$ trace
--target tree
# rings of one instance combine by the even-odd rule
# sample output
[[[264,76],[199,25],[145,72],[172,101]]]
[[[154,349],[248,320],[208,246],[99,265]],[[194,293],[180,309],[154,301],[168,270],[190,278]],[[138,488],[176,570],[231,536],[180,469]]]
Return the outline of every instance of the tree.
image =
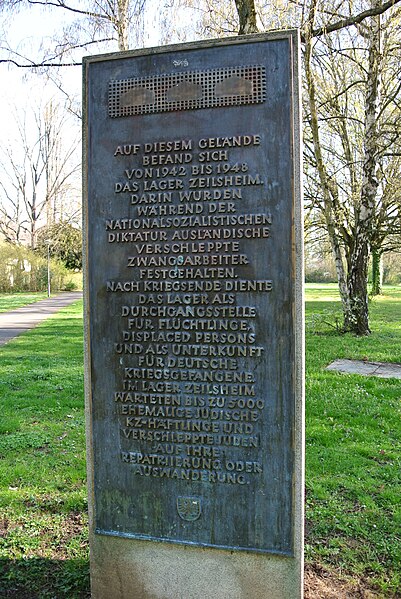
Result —
[[[259,29],[258,30],[256,15],[256,10],[254,0],[235,0],[235,3],[238,14],[239,20],[239,35],[257,33]]]
[[[67,141],[65,136],[67,124],[65,114],[50,101],[43,109],[37,109],[33,114],[33,126],[28,127],[29,113],[24,113],[23,120],[17,119],[18,134],[16,141],[6,143],[1,149],[3,157],[0,181],[0,228],[8,240],[17,243],[28,239],[32,249],[36,244],[36,231],[41,222],[51,223],[71,217],[78,210],[76,202],[72,202],[74,177],[80,167],[76,153],[77,147],[77,139],[73,137]]]
[[[24,169],[20,170],[17,165],[14,159],[13,154],[9,147],[2,148],[2,163],[7,166],[5,170],[0,177],[0,231],[4,239],[9,243],[18,244],[22,243],[27,237],[29,233],[29,225],[26,213],[24,209],[25,205],[23,191],[26,187],[27,183],[26,179],[27,175]]]
[[[398,11],[391,10],[398,1],[381,3],[377,0],[357,4],[360,12],[353,14],[353,4],[343,1],[333,4],[311,1],[297,4],[298,12],[292,15],[301,26],[304,51],[306,114],[305,149],[307,184],[307,207],[316,231],[322,226],[328,233],[336,266],[344,317],[344,330],[361,335],[369,334],[367,278],[370,252],[375,248],[383,248],[384,240],[396,232],[396,223],[400,213],[396,178],[390,176],[391,169],[389,156],[398,155],[399,108],[399,46],[395,42],[394,30],[398,30]],[[253,0],[248,0],[248,11],[239,12],[240,29],[246,30],[246,19],[253,23],[254,5]],[[348,16],[339,17],[344,9]],[[277,8],[284,3],[276,1]]]
[[[380,169],[380,184],[382,192],[376,207],[371,244],[372,258],[372,284],[371,291],[372,295],[379,295],[382,291],[383,275],[383,256],[387,253],[400,251],[401,247],[401,195],[400,191],[401,185],[401,161],[400,156],[392,156],[389,160],[384,156],[383,163],[385,160],[385,169]]]
[[[51,46],[39,57],[24,56],[3,44],[2,50],[7,54],[0,62],[8,62],[20,67],[32,68],[37,67],[49,67],[72,66],[80,63],[82,52],[88,52],[92,47],[92,52],[109,51],[114,48],[123,51],[139,44],[143,36],[143,18],[146,0],[87,0],[83,2],[79,2],[72,0],[11,0],[7,2],[0,2],[0,11],[6,14],[11,15],[20,10],[29,8],[42,9],[46,11],[53,11],[58,10],[69,17],[69,21],[56,36]]]
[[[36,248],[39,254],[46,258],[48,252],[51,257],[54,257],[62,261],[67,268],[72,270],[77,269],[82,270],[82,231],[78,228],[65,221],[61,221],[42,228],[38,231],[37,238],[37,244]]]
[[[311,133],[309,164],[317,174],[320,188],[314,200],[315,208],[323,215],[335,258],[344,316],[344,330],[361,335],[369,334],[367,274],[370,252],[375,247],[382,246],[385,237],[393,232],[394,216],[400,208],[394,208],[394,188],[382,186],[388,170],[389,162],[384,155],[396,151],[397,137],[396,131],[399,112],[398,101],[399,85],[391,87],[390,81],[394,75],[393,68],[389,68],[396,59],[392,45],[391,27],[398,18],[397,13],[389,14],[385,23],[375,14],[367,18],[356,33],[348,31],[329,39],[313,40],[312,33],[316,18],[316,2],[312,2],[308,16],[305,39],[305,63],[308,116]],[[377,0],[371,2],[372,12],[382,6]]]

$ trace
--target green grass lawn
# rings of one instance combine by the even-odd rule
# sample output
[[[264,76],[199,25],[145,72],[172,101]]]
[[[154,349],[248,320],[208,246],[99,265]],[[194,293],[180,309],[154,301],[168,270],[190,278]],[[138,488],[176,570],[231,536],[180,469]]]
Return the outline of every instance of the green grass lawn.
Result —
[[[0,404],[1,408],[0,443],[0,596],[42,599],[81,598],[89,596],[88,557],[85,474],[85,440],[83,382],[82,303],[67,308],[35,329],[0,348]]]
[[[325,370],[325,366],[337,358],[363,359],[401,363],[401,288],[386,288],[383,296],[373,300],[370,307],[372,336],[358,339],[351,335],[336,335],[332,326],[341,309],[335,286],[308,284],[306,294],[306,512],[307,519],[306,560],[311,563],[319,563],[367,581],[381,591],[383,597],[399,596],[401,585],[401,474],[400,450],[401,430],[400,412],[401,380],[349,375]]]
[[[47,298],[47,293],[43,292],[37,292],[33,293],[18,293],[12,294],[0,293],[0,312],[10,311],[28,304]]]
[[[401,362],[401,289],[386,287],[384,295],[371,303],[372,336],[360,339],[334,332],[340,308],[336,286],[308,284],[306,296],[306,351],[307,365],[306,388],[306,514],[307,518],[306,561],[312,566],[334,571],[377,591],[380,597],[400,597],[401,550],[400,409],[401,381],[342,374],[324,370],[325,366],[338,357]],[[0,596],[29,599],[81,599],[89,596],[85,471],[82,326],[82,304],[78,303],[65,309],[37,328],[0,348],[0,579]]]

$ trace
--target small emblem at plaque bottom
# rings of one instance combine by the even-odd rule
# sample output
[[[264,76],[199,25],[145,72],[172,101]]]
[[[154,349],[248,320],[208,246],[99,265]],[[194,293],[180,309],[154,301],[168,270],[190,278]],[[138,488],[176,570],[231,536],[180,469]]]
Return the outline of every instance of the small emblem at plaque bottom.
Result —
[[[201,515],[201,500],[200,498],[185,496],[178,496],[176,501],[177,509],[179,515],[183,520],[190,521],[194,521],[198,519]]]

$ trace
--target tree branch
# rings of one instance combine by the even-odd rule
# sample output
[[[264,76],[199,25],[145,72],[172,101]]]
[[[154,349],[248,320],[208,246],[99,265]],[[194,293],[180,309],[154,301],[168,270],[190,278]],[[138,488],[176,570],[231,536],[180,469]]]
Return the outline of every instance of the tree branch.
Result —
[[[75,13],[83,15],[94,18],[102,18],[100,19],[110,20],[110,17],[106,14],[97,13],[89,11],[82,10],[69,6],[62,1],[58,2],[45,1],[33,0],[28,0],[29,4],[33,5],[52,6],[65,9]]]
[[[390,8],[401,2],[401,0],[389,0],[383,4],[383,5],[369,9],[360,13],[357,15],[342,19],[330,25],[327,25],[311,30],[311,37],[317,37],[334,32],[353,25],[359,24],[367,18],[380,15],[387,11]]]
[[[31,68],[54,67],[77,66],[81,66],[83,62],[61,62],[57,63],[53,62],[47,62],[53,60],[62,55],[64,52],[60,52],[59,54],[52,57],[48,58],[46,62],[35,62],[7,48],[0,48],[20,57],[21,59],[26,60],[29,64],[23,64],[14,59],[10,58],[6,59],[0,59],[0,63],[7,63],[12,64],[20,68]],[[77,44],[68,48],[68,50],[84,48],[94,44],[98,44],[111,41],[115,41],[115,38],[101,38],[103,39],[89,41],[82,44]]]

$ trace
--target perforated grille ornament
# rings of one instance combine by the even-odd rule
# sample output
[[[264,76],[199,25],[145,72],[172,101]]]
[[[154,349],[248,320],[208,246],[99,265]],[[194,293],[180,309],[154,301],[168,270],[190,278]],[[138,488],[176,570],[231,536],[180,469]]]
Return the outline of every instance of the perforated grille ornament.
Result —
[[[118,80],[112,80],[109,84],[109,116],[113,118],[118,117],[173,111],[260,103],[265,101],[266,95],[266,77],[265,68],[261,66],[237,66],[233,67],[202,71],[182,72],[156,76]]]

